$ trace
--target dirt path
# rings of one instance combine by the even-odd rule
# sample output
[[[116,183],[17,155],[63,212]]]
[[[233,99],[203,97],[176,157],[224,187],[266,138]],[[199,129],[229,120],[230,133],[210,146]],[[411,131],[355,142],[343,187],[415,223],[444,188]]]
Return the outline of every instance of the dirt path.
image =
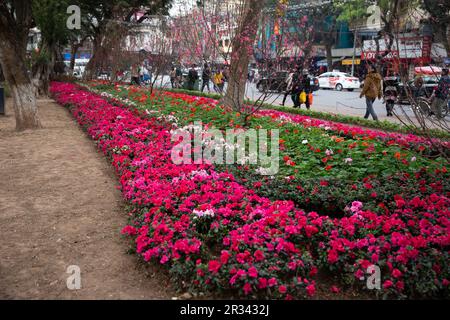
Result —
[[[44,129],[32,132],[14,133],[14,116],[10,113],[0,119],[0,299],[167,299],[175,295],[169,287],[166,276],[152,267],[141,264],[136,256],[127,254],[128,244],[119,234],[127,219],[120,193],[115,187],[118,183],[112,168],[74,121],[67,110],[57,105],[51,100],[40,100],[40,114]],[[66,280],[70,275],[66,273],[69,265],[78,265],[81,270],[81,289],[73,291],[67,289]],[[11,100],[6,109],[12,110]]]

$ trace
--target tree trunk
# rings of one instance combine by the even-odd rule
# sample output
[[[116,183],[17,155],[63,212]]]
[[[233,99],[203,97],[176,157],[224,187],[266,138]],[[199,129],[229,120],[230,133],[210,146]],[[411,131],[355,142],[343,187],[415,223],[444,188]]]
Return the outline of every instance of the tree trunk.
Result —
[[[72,44],[71,47],[71,56],[69,70],[70,75],[73,76],[75,64],[76,56],[77,52],[79,48],[79,44],[78,43],[76,44]]]
[[[327,41],[325,44],[326,54],[327,63],[328,67],[328,72],[332,71],[333,60],[332,49],[332,45],[331,43]]]
[[[10,87],[12,96],[14,100],[13,107],[14,107],[16,122],[16,130],[20,131],[28,129],[36,129],[41,127],[41,125],[38,114],[36,99],[31,81],[26,68],[24,56],[25,56],[25,46],[18,41],[17,38],[13,38],[8,34],[0,32],[0,41],[2,44],[0,47],[0,60],[5,77]]]
[[[265,1],[259,0],[245,0],[243,14],[237,33],[233,40],[232,51],[231,66],[229,75],[227,91],[221,103],[226,107],[240,112],[243,106],[248,72],[248,65],[253,51],[253,47],[257,33],[259,19],[263,8],[265,4]]]

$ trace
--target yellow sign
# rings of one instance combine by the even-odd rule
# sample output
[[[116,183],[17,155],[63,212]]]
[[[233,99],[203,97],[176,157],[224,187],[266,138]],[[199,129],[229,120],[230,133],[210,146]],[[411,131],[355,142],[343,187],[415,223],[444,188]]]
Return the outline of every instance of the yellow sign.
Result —
[[[352,65],[352,59],[344,59],[346,60],[342,60],[342,65]],[[355,59],[354,62],[355,65],[360,65],[361,61],[360,59]]]

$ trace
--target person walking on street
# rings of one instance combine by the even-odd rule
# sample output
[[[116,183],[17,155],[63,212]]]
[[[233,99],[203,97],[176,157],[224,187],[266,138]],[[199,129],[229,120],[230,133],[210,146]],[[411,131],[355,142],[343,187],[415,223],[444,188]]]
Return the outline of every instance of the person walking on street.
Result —
[[[214,75],[213,81],[215,90],[219,93],[221,93],[223,92],[224,84],[224,77],[222,71],[219,69]]]
[[[439,118],[443,118],[442,108],[446,106],[449,93],[450,89],[450,84],[449,69],[445,68],[442,71],[442,75],[438,83],[438,86],[434,92],[432,98],[432,104],[431,108],[433,113]]]
[[[209,85],[211,77],[211,71],[207,63],[206,64],[205,62],[204,67],[202,74],[202,85],[201,92],[203,92],[204,88],[207,87],[209,93],[210,89],[210,85]]]
[[[294,106],[294,108],[298,108],[301,106],[300,101],[300,94],[302,91],[302,80],[300,68],[297,68],[293,75],[292,80],[291,98],[293,102]]]
[[[285,81],[286,85],[286,90],[284,95],[283,100],[281,104],[283,106],[285,106],[285,104],[287,96],[291,94],[293,82],[293,77],[295,72],[292,68],[288,74]]]
[[[175,67],[171,70],[170,75],[170,80],[172,89],[175,88],[176,76],[176,69]]]
[[[138,85],[140,85],[139,74],[139,68],[137,63],[136,63],[131,66],[131,84]]]
[[[181,86],[183,75],[181,69],[178,67],[176,67],[175,72],[176,75],[175,80],[175,87],[177,88],[181,88]]]
[[[378,118],[375,112],[373,105],[378,96],[379,101],[382,97],[382,77],[375,69],[371,64],[367,64],[367,69],[368,73],[367,74],[364,82],[364,86],[360,95],[360,99],[365,96],[366,100],[366,113],[364,117],[366,120],[371,115],[375,121],[378,121]]]
[[[198,73],[195,68],[196,68],[196,66],[194,63],[188,73],[188,81],[187,86],[188,84],[188,90],[194,91],[195,82],[199,79]]]
[[[306,96],[305,97],[305,103],[306,107],[309,111],[311,103],[311,102],[309,98],[310,93],[312,93],[311,88],[310,80],[309,76],[309,72],[308,70],[304,70],[303,74],[302,83],[302,92],[305,92]]]

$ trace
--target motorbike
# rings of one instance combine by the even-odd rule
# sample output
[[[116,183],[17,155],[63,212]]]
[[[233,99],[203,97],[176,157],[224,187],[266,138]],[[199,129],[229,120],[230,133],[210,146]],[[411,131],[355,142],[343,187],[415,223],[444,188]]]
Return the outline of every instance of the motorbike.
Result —
[[[393,116],[393,110],[398,97],[398,89],[399,79],[396,77],[388,77],[384,79],[384,100],[386,104],[387,117],[388,116],[389,117]]]

